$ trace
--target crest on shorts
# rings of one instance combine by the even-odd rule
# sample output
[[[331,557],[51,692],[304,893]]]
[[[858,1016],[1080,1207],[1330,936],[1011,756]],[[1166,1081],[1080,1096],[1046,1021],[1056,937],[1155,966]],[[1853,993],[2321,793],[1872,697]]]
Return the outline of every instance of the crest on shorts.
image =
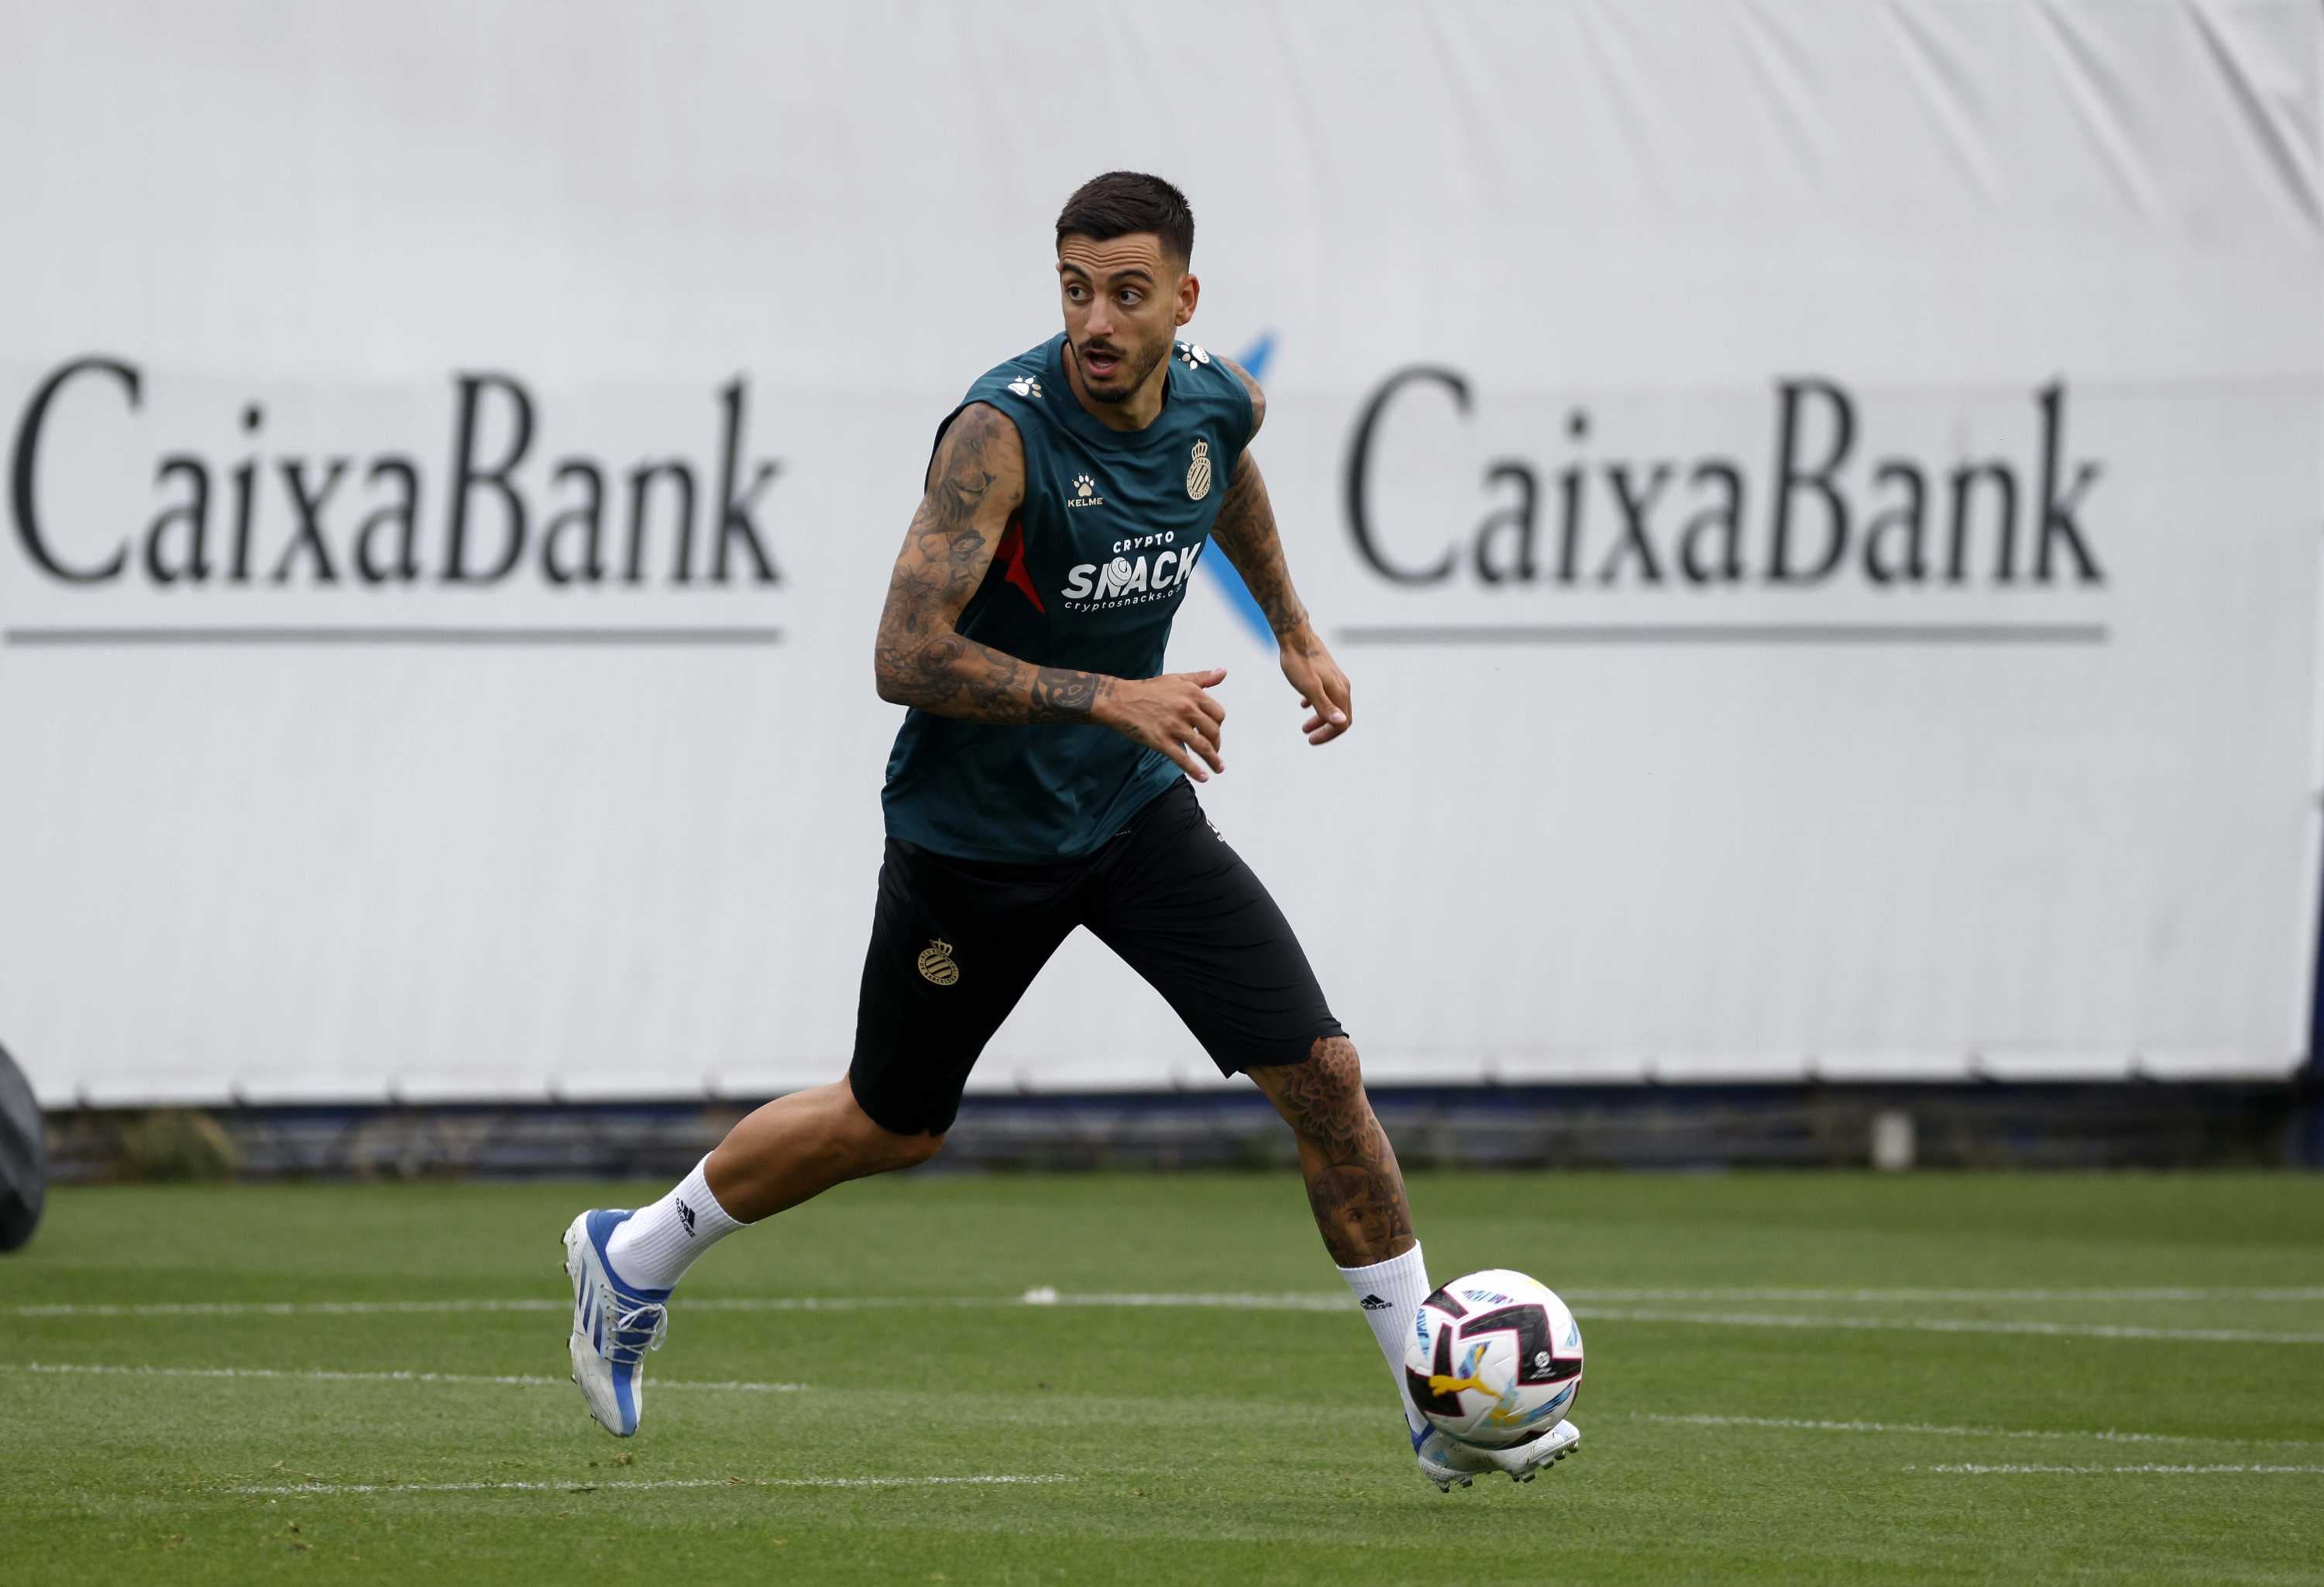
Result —
[[[1190,499],[1198,501],[1206,496],[1212,485],[1213,469],[1207,441],[1197,439],[1193,446],[1190,464],[1185,478],[1185,486]]]
[[[926,980],[939,986],[948,986],[956,983],[960,975],[959,967],[951,956],[951,946],[938,937],[931,940],[931,946],[920,953],[917,960],[918,972]]]

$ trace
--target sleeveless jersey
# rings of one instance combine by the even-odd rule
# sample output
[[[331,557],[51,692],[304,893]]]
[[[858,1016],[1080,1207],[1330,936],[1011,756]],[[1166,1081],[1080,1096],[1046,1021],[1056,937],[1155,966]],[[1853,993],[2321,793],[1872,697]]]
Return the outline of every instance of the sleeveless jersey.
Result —
[[[937,440],[967,404],[987,402],[1014,421],[1025,455],[1025,501],[1009,521],[985,578],[959,616],[957,632],[1028,663],[1143,679],[1160,673],[1172,621],[1252,429],[1253,407],[1240,379],[1196,345],[1176,342],[1168,361],[1165,402],[1155,420],[1138,432],[1112,431],[1083,409],[1066,379],[1062,334],[980,377],[938,429]],[[1080,857],[1096,850],[1148,800],[1184,774],[1168,758],[1099,724],[998,724],[969,721],[909,709],[889,759],[882,797],[888,834],[940,853],[973,860],[1033,863]]]

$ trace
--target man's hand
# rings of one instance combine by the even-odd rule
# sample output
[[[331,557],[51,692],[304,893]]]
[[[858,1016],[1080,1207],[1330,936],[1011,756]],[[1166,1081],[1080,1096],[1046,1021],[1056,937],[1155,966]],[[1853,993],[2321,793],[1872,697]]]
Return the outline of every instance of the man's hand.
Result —
[[[1096,704],[1093,718],[1132,740],[1166,754],[1197,781],[1208,780],[1204,766],[1222,773],[1220,748],[1225,707],[1207,692],[1226,678],[1224,668],[1168,675],[1145,679],[1121,679]]]
[[[1326,743],[1347,731],[1351,723],[1351,692],[1349,680],[1314,631],[1305,609],[1294,592],[1265,484],[1255,458],[1247,449],[1240,457],[1212,530],[1213,539],[1227,555],[1278,639],[1283,672],[1312,715],[1301,729],[1312,744]],[[1226,365],[1249,387],[1256,417],[1264,413],[1264,400],[1255,383],[1231,363]]]
[[[1347,732],[1352,721],[1351,687],[1349,679],[1312,628],[1303,625],[1282,636],[1279,642],[1282,671],[1312,714],[1302,728],[1311,744],[1323,744]]]

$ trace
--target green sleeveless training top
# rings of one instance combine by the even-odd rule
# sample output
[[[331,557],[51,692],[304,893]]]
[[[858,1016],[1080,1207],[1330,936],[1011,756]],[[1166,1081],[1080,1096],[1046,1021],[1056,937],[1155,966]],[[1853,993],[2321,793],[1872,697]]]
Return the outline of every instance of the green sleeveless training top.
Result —
[[[1176,343],[1168,364],[1165,402],[1155,421],[1136,433],[1111,430],[1081,407],[1065,374],[1062,334],[980,377],[937,432],[938,439],[967,404],[987,402],[1014,421],[1025,452],[1025,502],[1009,521],[986,577],[956,623],[960,633],[1028,662],[1142,679],[1161,672],[1170,626],[1252,429],[1253,406],[1240,379],[1197,345]],[[1084,856],[1100,846],[1149,799],[1184,774],[1168,758],[1097,724],[1009,725],[972,722],[909,709],[889,759],[882,798],[889,835],[949,856],[1030,863]]]

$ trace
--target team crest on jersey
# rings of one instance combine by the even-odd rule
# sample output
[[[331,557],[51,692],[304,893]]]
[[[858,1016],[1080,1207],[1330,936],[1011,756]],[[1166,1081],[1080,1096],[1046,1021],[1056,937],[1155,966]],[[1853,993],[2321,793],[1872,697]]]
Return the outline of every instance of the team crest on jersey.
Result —
[[[1190,464],[1185,478],[1185,487],[1190,499],[1200,502],[1210,491],[1213,479],[1213,470],[1207,440],[1197,439],[1193,446]]]
[[[1199,345],[1181,341],[1177,346],[1177,356],[1190,368],[1210,364],[1213,356]]]
[[[1104,504],[1104,498],[1097,493],[1092,475],[1084,474],[1076,476],[1073,483],[1072,493],[1067,496],[1066,506],[1070,509],[1093,507]]]
[[[1038,377],[1023,376],[1008,383],[1007,389],[1018,396],[1038,399],[1044,395]]]
[[[951,955],[951,946],[939,938],[933,939],[929,947],[919,954],[917,964],[919,973],[927,980],[938,986],[948,986],[957,983],[961,972]]]

